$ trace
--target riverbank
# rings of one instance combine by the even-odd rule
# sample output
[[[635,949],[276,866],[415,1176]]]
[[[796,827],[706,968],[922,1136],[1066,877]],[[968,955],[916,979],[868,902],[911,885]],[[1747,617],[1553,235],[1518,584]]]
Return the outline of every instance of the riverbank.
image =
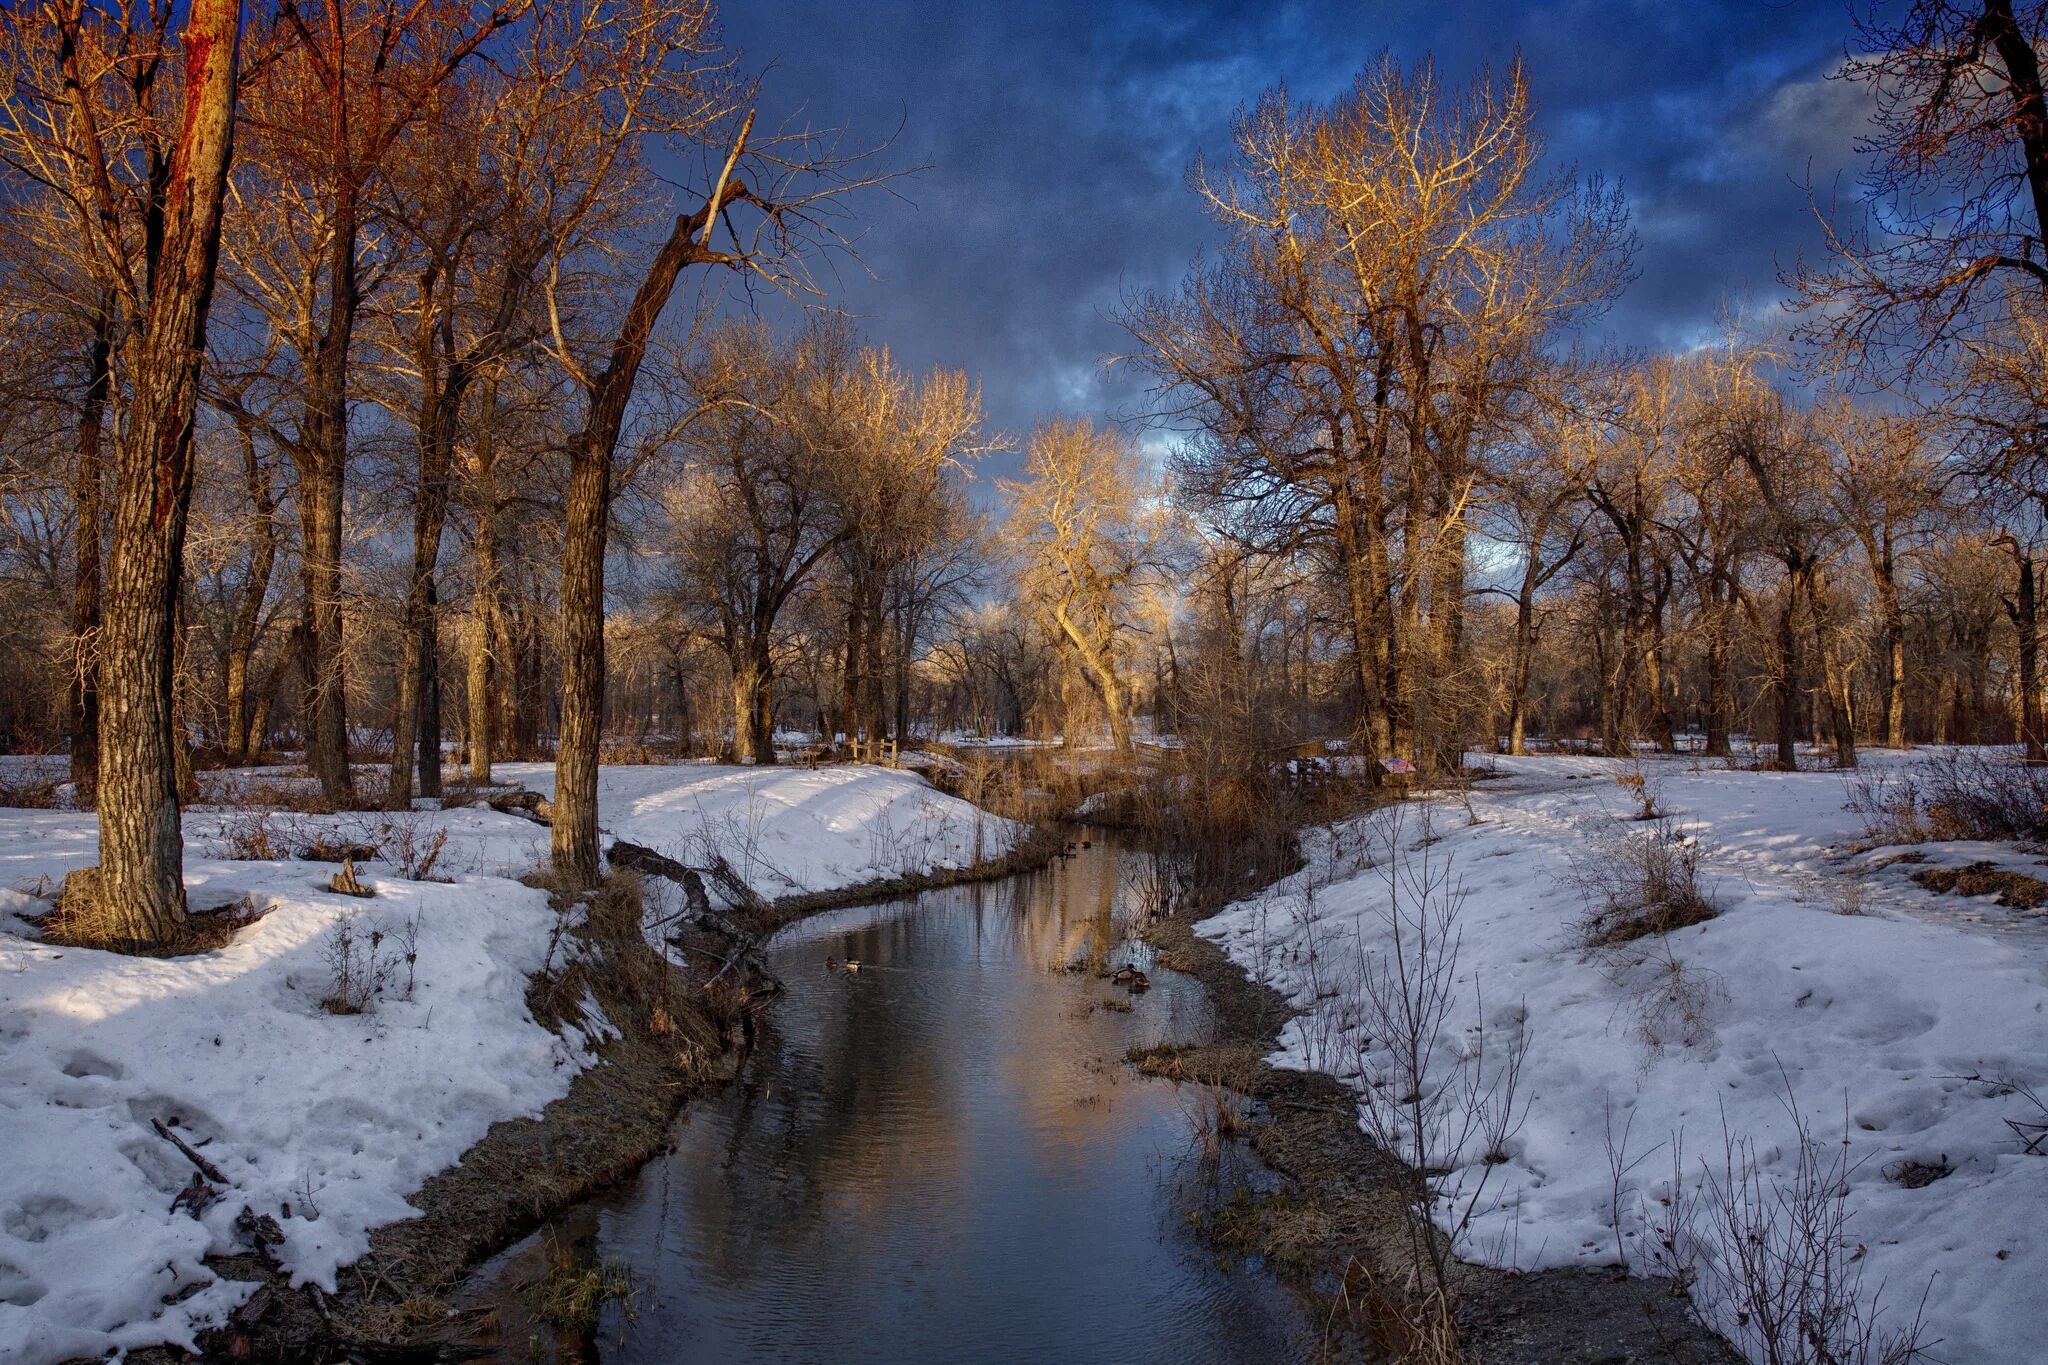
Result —
[[[707,1002],[704,970],[681,969],[627,878],[587,900],[515,880],[545,849],[546,831],[526,816],[485,808],[327,815],[304,811],[291,774],[230,775],[234,803],[187,813],[188,875],[195,908],[222,904],[223,944],[182,958],[135,958],[43,942],[49,894],[97,853],[93,817],[65,811],[0,811],[0,950],[16,969],[0,980],[5,1073],[20,1156],[0,1177],[0,1355],[31,1362],[204,1346],[257,1359],[300,1359],[346,1342],[402,1350],[452,1330],[439,1296],[466,1267],[524,1233],[546,1212],[590,1195],[657,1153],[687,1096],[731,1073],[750,1003],[730,973]],[[787,887],[792,864],[811,881],[788,893],[787,916],[874,894],[882,881],[996,878],[1057,849],[903,774],[875,770],[721,770],[693,765],[605,772],[621,815],[658,830],[664,787],[683,843],[717,848]],[[350,857],[368,898],[326,886]],[[762,855],[774,843],[815,852],[808,865]],[[980,845],[994,856],[945,862]],[[725,945],[699,942],[700,962]]]
[[[1360,1126],[1356,1092],[1327,1072],[1273,1065],[1285,1024],[1299,1012],[1284,996],[1253,978],[1199,927],[1227,907],[1218,906],[1196,920],[1155,918],[1145,930],[1162,964],[1200,980],[1214,1003],[1217,1027],[1211,1043],[1197,1047],[1158,1047],[1133,1055],[1141,1073],[1227,1089],[1249,1101],[1243,1136],[1262,1160],[1289,1180],[1291,1188],[1277,1195],[1249,1196],[1221,1207],[1207,1224],[1212,1238],[1233,1251],[1257,1254],[1323,1304],[1329,1331],[1384,1348],[1401,1330],[1375,1303],[1373,1284],[1403,1286],[1419,1277],[1418,1237],[1442,1235],[1418,1226],[1412,1210],[1416,1174],[1375,1144]],[[1724,1343],[1692,1321],[1670,1282],[1648,1277],[1622,1279],[1590,1269],[1560,1269],[1525,1275],[1454,1261],[1460,1345],[1468,1356],[1498,1365],[1586,1365],[1657,1361],[1670,1365],[1727,1365],[1737,1359]]]

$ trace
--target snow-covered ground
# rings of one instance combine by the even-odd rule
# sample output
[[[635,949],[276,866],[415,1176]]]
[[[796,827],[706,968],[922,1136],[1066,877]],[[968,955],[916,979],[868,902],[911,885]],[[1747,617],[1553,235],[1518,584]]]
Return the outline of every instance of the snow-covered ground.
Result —
[[[1426,857],[1450,868],[1463,893],[1455,1002],[1435,1060],[1438,1078],[1455,1075],[1484,1023],[1491,1066],[1524,1031],[1526,1116],[1489,1179],[1461,1249],[1473,1258],[1529,1267],[1614,1264],[1618,1235],[1633,1266],[1648,1267],[1680,1149],[1687,1187],[1724,1170],[1725,1136],[1748,1141],[1766,1175],[1789,1179],[1797,1152],[1794,1104],[1828,1165],[1846,1142],[1848,1223],[1867,1300],[1882,1287],[1888,1325],[1903,1326],[1925,1297],[1925,1341],[1943,1361],[2037,1362],[2048,1326],[2048,1156],[2027,1156],[2006,1121],[2048,1118],[2000,1082],[2015,1082],[2048,1099],[2048,911],[2009,910],[1915,886],[1895,850],[1851,851],[1864,835],[1840,774],[1725,771],[1686,759],[1642,762],[1646,780],[1680,835],[1695,840],[1720,915],[1669,935],[1693,1017],[1673,1003],[1666,960],[1580,948],[1571,927],[1586,907],[1572,868],[1597,846],[1645,827],[1615,762],[1548,757],[1491,759],[1503,777],[1477,785],[1470,802],[1421,802],[1311,834],[1304,871],[1207,922],[1202,929],[1307,1011],[1284,1030],[1278,1062],[1327,1068],[1363,1085],[1384,1060],[1356,1047],[1364,962],[1388,952],[1389,891]],[[2037,856],[2002,845],[1923,845],[1935,864],[1995,859],[2048,877]],[[1453,1156],[1439,1209],[1450,1211],[1486,1169],[1479,1141]],[[1906,1161],[1951,1172],[1916,1189],[1898,1182]],[[1627,1137],[1619,1199],[1608,1149]],[[1915,761],[1879,753],[1875,764]]]
[[[915,772],[863,765],[799,768],[689,764],[672,766],[618,766],[600,770],[599,819],[609,837],[645,845],[685,862],[700,863],[703,850],[714,845],[757,893],[769,898],[832,890],[942,867],[956,867],[1001,856],[1014,847],[1026,828],[937,790]],[[555,772],[549,764],[501,764],[497,773],[551,796]]]
[[[228,905],[267,911],[219,952],[151,960],[43,944],[18,916],[42,913],[66,873],[96,860],[95,818],[73,811],[0,809],[0,1361],[33,1364],[159,1342],[181,1342],[237,1305],[243,1288],[213,1281],[201,1258],[235,1247],[242,1208],[276,1219],[285,1234],[280,1258],[296,1277],[333,1289],[337,1269],[366,1251],[371,1228],[413,1214],[405,1198],[504,1118],[538,1112],[594,1057],[582,1032],[557,1037],[526,1012],[526,981],[547,959],[556,923],[545,896],[514,879],[546,858],[548,830],[490,809],[326,816],[218,807],[187,812],[187,885],[196,911]],[[1022,830],[935,791],[914,775],[875,768],[769,769],[682,765],[603,769],[599,813],[610,834],[688,857],[713,844],[765,896],[833,888],[1005,852]],[[377,950],[392,969],[383,997],[361,1015],[329,1013],[336,926],[353,916],[355,928],[386,933]],[[377,894],[366,901],[327,890],[335,866],[293,856],[315,834],[393,850],[358,869]],[[150,1124],[156,1118],[196,1146],[229,1182],[196,1218],[171,1206],[194,1169]],[[421,849],[447,832],[430,880],[407,880],[394,865],[401,840]],[[504,774],[550,792],[552,768],[506,764]],[[275,771],[207,776],[211,786],[292,780]],[[405,965],[403,939],[416,932],[416,961]],[[248,859],[267,840],[273,857]]]

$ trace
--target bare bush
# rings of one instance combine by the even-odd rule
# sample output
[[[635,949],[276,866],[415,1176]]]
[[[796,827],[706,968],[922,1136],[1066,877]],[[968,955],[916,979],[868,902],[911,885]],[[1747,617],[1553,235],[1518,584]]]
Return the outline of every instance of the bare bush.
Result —
[[[2026,763],[2018,755],[2003,751],[1958,748],[1935,751],[1909,772],[1878,772],[1849,781],[1845,809],[1864,815],[1866,836],[1876,845],[1956,840],[2048,840],[2048,769]]]
[[[1481,995],[1474,1024],[1453,1035],[1452,1018],[1466,984],[1458,969],[1462,937],[1458,922],[1465,895],[1448,856],[1438,853],[1427,806],[1411,844],[1403,806],[1393,806],[1373,820],[1381,839],[1376,865],[1387,889],[1376,946],[1359,943],[1355,994],[1361,1015],[1351,1031],[1365,1127],[1378,1144],[1414,1171],[1409,1222],[1414,1283],[1393,1308],[1418,1338],[1440,1349],[1456,1342],[1453,1249],[1476,1215],[1495,1168],[1503,1163],[1527,1110],[1521,1084],[1530,1035],[1519,1009],[1489,1020]],[[1477,1171],[1457,1185],[1453,1205],[1438,1209],[1447,1189],[1438,1177],[1462,1169]]]
[[[1879,767],[1866,767],[1848,771],[1844,779],[1845,797],[1843,809],[1863,817],[1864,833],[1868,842],[1878,846],[1924,842],[1931,837],[1921,813],[1918,782],[1910,770],[1902,771]]]
[[[445,850],[449,836],[446,828],[438,826],[429,815],[418,813],[401,813],[384,818],[378,824],[375,840],[379,857],[399,871],[402,877],[415,881],[431,880],[434,868]]]
[[[1830,1148],[1814,1137],[1798,1108],[1788,1079],[1783,1101],[1796,1131],[1788,1175],[1766,1170],[1751,1139],[1731,1133],[1723,1117],[1723,1151],[1719,1165],[1703,1160],[1699,1200],[1670,1220],[1667,1254],[1699,1288],[1692,1301],[1703,1322],[1728,1338],[1747,1359],[1766,1365],[1903,1365],[1925,1357],[1918,1316],[1897,1329],[1883,1327],[1882,1287],[1865,1296],[1863,1248],[1848,1231],[1847,1186],[1862,1163],[1850,1157],[1847,1137]]]
[[[1697,836],[1679,831],[1667,817],[1649,828],[1614,836],[1595,836],[1574,857],[1565,878],[1586,902],[1586,911],[1573,927],[1579,945],[1589,949],[1606,947],[1704,922],[1718,914],[1718,907],[1702,876],[1703,849]]]
[[[1680,959],[1664,935],[1648,935],[1615,946],[1605,955],[1604,970],[1610,982],[1623,992],[1622,1007],[1648,1061],[1676,1047],[1696,1049],[1712,1046],[1718,1036],[1714,1012],[1729,995],[1719,974]]]
[[[212,857],[245,861],[276,861],[293,857],[303,841],[296,827],[283,822],[270,810],[233,812],[222,819],[218,834],[207,850]]]
[[[1615,783],[1629,794],[1635,808],[1632,818],[1644,822],[1660,819],[1667,814],[1661,804],[1662,784],[1649,776],[1639,758],[1631,757],[1615,774]]]
[[[65,805],[59,779],[33,772],[10,775],[0,772],[0,807],[23,809],[55,809]]]
[[[321,956],[331,976],[331,989],[321,1002],[324,1009],[335,1015],[359,1015],[370,1011],[395,988],[402,967],[404,988],[400,998],[410,999],[415,984],[418,925],[417,917],[395,935],[378,919],[363,920],[354,912],[345,913],[331,926],[321,943]]]

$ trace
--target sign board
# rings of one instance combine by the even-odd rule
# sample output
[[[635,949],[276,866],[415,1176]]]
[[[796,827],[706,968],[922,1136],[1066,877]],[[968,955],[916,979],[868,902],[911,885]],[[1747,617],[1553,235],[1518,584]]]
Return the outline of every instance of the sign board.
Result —
[[[1412,775],[1417,771],[1414,765],[1409,759],[1398,757],[1380,759],[1381,766],[1386,773],[1398,775]]]

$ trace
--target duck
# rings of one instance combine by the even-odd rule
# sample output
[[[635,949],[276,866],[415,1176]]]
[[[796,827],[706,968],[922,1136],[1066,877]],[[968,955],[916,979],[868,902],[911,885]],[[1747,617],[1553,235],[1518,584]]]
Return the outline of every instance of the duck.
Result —
[[[861,963],[858,959],[847,958],[843,964],[843,968],[846,972],[855,973],[861,969]]]

